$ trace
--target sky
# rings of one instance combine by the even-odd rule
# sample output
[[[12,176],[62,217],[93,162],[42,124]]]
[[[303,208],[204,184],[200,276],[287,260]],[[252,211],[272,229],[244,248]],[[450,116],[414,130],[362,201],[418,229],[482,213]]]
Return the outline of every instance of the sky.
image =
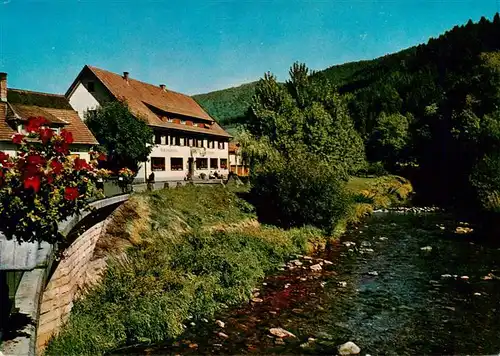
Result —
[[[117,1],[97,0],[93,1],[61,0],[55,1],[0,0],[0,72],[8,72],[8,87],[53,93],[64,93],[84,66],[88,64],[118,73],[129,71],[132,78],[155,84],[166,84],[167,88],[189,94],[204,93],[256,80],[269,70],[285,81],[290,65],[296,61],[305,62],[309,68],[317,70],[345,62],[374,58],[425,42],[458,24],[464,24],[470,19],[477,21],[483,16],[492,19],[499,6],[500,0],[433,1],[429,0],[325,0],[321,1],[267,0],[209,0]]]

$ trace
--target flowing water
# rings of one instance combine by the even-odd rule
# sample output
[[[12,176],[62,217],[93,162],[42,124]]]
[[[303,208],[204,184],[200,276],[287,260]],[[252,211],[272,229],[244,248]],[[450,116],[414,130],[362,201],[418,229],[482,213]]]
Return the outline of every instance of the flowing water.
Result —
[[[439,215],[400,215],[386,214],[372,218],[363,226],[351,230],[327,252],[310,260],[301,257],[276,275],[268,277],[255,295],[258,299],[246,305],[221,312],[215,317],[225,323],[223,328],[210,321],[199,321],[188,326],[186,333],[174,345],[128,350],[133,353],[154,354],[336,354],[338,345],[351,340],[360,347],[362,355],[485,354],[500,354],[500,277],[500,249],[480,242],[471,236],[454,234],[456,222]],[[270,334],[270,328],[283,328],[297,337],[280,338]],[[323,262],[322,271],[312,272],[310,266],[319,263],[323,259],[335,262],[331,265]]]

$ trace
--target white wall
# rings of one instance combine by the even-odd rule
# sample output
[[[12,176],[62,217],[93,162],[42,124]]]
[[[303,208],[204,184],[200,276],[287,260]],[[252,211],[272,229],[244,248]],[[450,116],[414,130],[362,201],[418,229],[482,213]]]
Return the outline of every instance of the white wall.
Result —
[[[69,102],[73,109],[78,112],[78,114],[82,120],[85,120],[85,114],[87,110],[94,110],[99,107],[99,103],[95,96],[94,97],[95,93],[93,94],[89,92],[82,82],[79,82],[69,97]],[[97,83],[95,83],[95,92],[103,91]],[[100,94],[104,97],[104,92]]]
[[[79,145],[77,146],[70,146],[70,153],[75,155],[78,154],[80,158],[85,159],[88,163],[90,159],[89,151],[91,147],[89,144],[89,146],[83,145]],[[11,156],[16,156],[16,151],[17,145],[15,145],[9,142],[0,142],[0,151],[4,152],[10,155]]]
[[[194,168],[194,177],[198,178],[201,173],[209,174],[211,172],[216,171],[225,176],[229,175],[229,164],[228,160],[226,169],[220,169],[220,159],[228,159],[228,142],[226,141],[223,149],[213,148],[200,148],[184,146],[178,146],[163,144],[157,145],[153,148],[149,161],[142,164],[137,176],[138,179],[146,179],[152,171],[151,168],[151,157],[165,157],[165,171],[154,171],[155,181],[182,180],[185,178],[188,172],[188,158],[193,157],[195,163],[197,157],[208,158],[208,169],[196,169],[196,162]],[[183,158],[183,171],[172,171],[170,165],[170,157],[179,158]],[[210,167],[210,158],[218,158],[218,169]],[[204,146],[207,147],[207,141],[205,138],[204,142]],[[201,155],[200,152],[205,152],[205,155]]]

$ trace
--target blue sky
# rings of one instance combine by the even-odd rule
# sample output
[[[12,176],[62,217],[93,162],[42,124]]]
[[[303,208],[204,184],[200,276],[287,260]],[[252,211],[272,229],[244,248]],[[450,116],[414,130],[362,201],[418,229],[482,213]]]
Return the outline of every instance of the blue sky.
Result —
[[[57,93],[64,93],[84,65],[89,64],[118,73],[129,71],[131,77],[155,84],[165,83],[168,88],[190,94],[201,93],[237,85],[258,79],[265,71],[272,71],[282,80],[286,77],[289,66],[295,61],[305,62],[311,69],[322,69],[332,65],[356,60],[373,58],[427,41],[457,24],[463,24],[470,18],[477,22],[482,15],[491,19],[498,8],[498,0],[426,1],[414,0],[371,1],[367,0],[283,1],[202,0],[126,1],[83,1],[70,0],[50,1],[0,0],[0,70],[8,73],[9,87]]]

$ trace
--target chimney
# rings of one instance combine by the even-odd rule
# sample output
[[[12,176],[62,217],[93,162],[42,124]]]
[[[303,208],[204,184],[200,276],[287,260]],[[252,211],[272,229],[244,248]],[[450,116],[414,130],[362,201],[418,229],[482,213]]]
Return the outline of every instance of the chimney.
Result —
[[[123,72],[123,79],[127,81],[128,83],[129,76],[129,72],[125,72],[127,71]]]
[[[0,73],[0,102],[7,102],[7,73],[1,72]]]
[[[166,88],[166,85],[164,84],[160,84],[159,86],[164,92]]]

